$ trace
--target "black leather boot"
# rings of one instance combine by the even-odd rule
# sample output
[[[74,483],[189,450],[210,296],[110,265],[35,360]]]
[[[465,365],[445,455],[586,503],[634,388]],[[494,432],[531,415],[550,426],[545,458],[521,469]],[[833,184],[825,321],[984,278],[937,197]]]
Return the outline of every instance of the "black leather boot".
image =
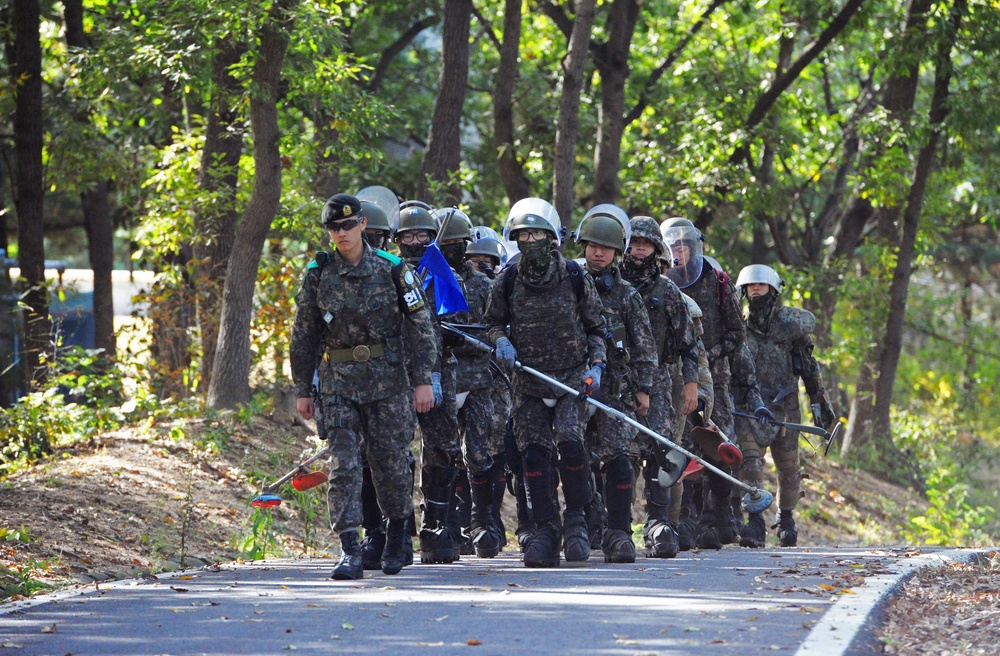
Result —
[[[423,512],[420,534],[421,552],[420,563],[452,563],[459,559],[458,548],[453,539],[448,527],[448,520],[453,500],[454,483],[457,471],[451,468],[429,467],[422,472]]]
[[[472,508],[471,525],[470,532],[476,555],[482,558],[492,558],[498,555],[502,547],[502,537],[495,528],[493,520],[493,501],[494,485],[492,469],[473,474],[470,480]]]
[[[582,443],[569,441],[558,444],[559,456],[559,471],[565,502],[565,510],[563,516],[563,553],[568,562],[582,562],[588,560],[590,555],[590,544],[585,513],[585,509],[591,500],[590,472],[587,454]]]
[[[522,459],[526,509],[534,530],[522,543],[525,567],[555,567],[559,565],[559,543],[561,535],[558,518],[557,499],[553,493],[556,476],[552,463],[551,455],[543,446],[531,445],[525,451]],[[584,539],[586,536],[585,522],[581,510],[580,517],[583,527]]]
[[[339,534],[342,550],[342,555],[340,560],[333,570],[331,579],[339,580],[355,580],[363,578],[363,571],[360,545],[358,541],[358,530],[350,529]]]
[[[386,542],[384,551],[381,557],[381,569],[384,574],[391,575],[398,574],[405,565],[412,563],[412,551],[408,560],[405,551],[406,519],[388,520],[386,535]]]
[[[602,537],[601,546],[606,562],[615,563],[635,563],[636,554],[631,532],[631,511],[635,474],[630,462],[626,456],[618,456],[605,463],[603,472],[605,500],[607,507],[607,527]]]
[[[793,516],[793,511],[790,509],[779,509],[777,516],[777,523],[771,528],[777,528],[777,533],[782,547],[793,547],[797,545],[797,530]]]
[[[751,548],[760,548],[765,546],[766,536],[766,526],[762,514],[758,512],[750,512],[747,523],[741,530],[740,546]]]

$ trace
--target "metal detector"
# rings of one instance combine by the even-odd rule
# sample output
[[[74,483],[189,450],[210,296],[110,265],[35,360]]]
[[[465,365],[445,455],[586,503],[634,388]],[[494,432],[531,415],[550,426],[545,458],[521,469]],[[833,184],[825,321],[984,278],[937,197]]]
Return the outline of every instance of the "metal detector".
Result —
[[[276,492],[282,485],[289,481],[294,489],[301,492],[322,484],[328,481],[328,477],[324,472],[310,470],[309,466],[329,452],[329,445],[324,447],[290,471],[262,489],[260,493],[251,500],[251,506],[259,508],[269,508],[281,505],[282,499]]]

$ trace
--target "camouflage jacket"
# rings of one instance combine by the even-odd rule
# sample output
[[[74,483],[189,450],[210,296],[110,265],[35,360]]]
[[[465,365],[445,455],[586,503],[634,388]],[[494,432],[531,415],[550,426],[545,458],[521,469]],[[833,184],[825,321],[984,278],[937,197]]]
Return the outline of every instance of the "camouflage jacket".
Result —
[[[521,362],[557,379],[570,387],[579,387],[581,374],[595,361],[606,361],[605,326],[602,303],[591,278],[582,272],[583,296],[578,301],[564,257],[556,251],[552,261],[540,284],[527,283],[523,275],[517,274],[508,299],[505,280],[515,269],[507,268],[499,274],[490,291],[484,318],[488,338],[494,345],[502,337],[509,336]],[[514,385],[524,394],[545,398],[555,398],[563,394],[535,377],[518,370],[513,377]]]
[[[613,268],[614,283],[609,291],[598,293],[601,299],[606,326],[610,338],[607,343],[606,380],[602,382],[602,387],[606,385],[614,396],[617,391],[615,387],[628,380],[628,388],[632,393],[640,391],[647,393],[651,391],[658,362],[658,354],[646,307],[640,294],[630,283],[622,278],[620,270]]]
[[[310,397],[314,370],[319,367],[321,390],[324,395],[337,395],[361,403],[380,400],[409,389],[411,385],[430,384],[432,367],[437,355],[432,317],[413,271],[397,257],[366,245],[361,260],[356,266],[349,265],[337,252],[317,254],[317,258],[308,266],[298,294],[290,348],[291,369],[298,397]],[[363,346],[374,347],[383,346],[385,354],[362,362],[352,359],[342,362],[333,362],[322,356],[326,353]],[[407,376],[407,359],[411,364],[412,379]]]
[[[453,350],[458,358],[457,379],[457,390],[461,392],[488,387],[492,384],[492,375],[489,368],[490,353],[464,343]],[[471,262],[466,262],[458,272],[470,310],[469,322],[475,324],[482,323],[491,286],[493,282]]]
[[[694,324],[680,290],[668,277],[659,275],[636,286],[644,301],[648,314],[655,344],[657,348],[659,366],[654,385],[669,384],[671,366],[680,361],[680,373],[683,383],[695,382],[699,381],[699,349],[704,350],[695,332]]]

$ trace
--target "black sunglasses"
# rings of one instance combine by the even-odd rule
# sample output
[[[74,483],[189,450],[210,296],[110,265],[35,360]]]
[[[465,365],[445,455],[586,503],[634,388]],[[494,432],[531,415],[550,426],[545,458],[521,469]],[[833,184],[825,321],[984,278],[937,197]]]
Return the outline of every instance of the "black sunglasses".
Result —
[[[346,232],[351,230],[360,224],[365,219],[361,218],[349,219],[325,224],[325,226],[328,230],[336,232]]]

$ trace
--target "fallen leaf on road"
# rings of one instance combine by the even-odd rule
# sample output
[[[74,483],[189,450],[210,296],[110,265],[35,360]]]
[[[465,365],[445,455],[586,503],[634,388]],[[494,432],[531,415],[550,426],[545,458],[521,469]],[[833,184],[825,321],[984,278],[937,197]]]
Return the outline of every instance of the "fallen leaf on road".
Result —
[[[323,606],[318,604],[312,603],[308,603],[307,602],[306,607],[315,608],[322,608]]]
[[[702,630],[698,627],[687,627],[683,630],[686,632],[699,632]]]
[[[432,618],[431,622],[432,621],[440,622],[446,619],[447,619],[448,615],[445,615],[437,618]]]
[[[444,642],[433,642],[435,643],[422,642],[418,641],[416,644],[419,646],[434,647],[439,647],[444,645]]]
[[[854,591],[849,589],[843,589],[838,592],[841,594],[849,594],[853,595],[858,594]]]
[[[52,624],[54,625],[46,626],[42,627],[41,632],[42,633],[48,634],[55,633],[56,631],[56,624]]]
[[[195,612],[195,609],[191,608],[184,608],[172,607],[168,608],[171,612],[180,613],[186,613]]]
[[[521,587],[521,586],[515,583],[511,582],[507,583],[508,588],[509,587]]]
[[[474,639],[471,639],[467,640],[467,645],[472,646],[478,646],[482,644],[480,640]]]
[[[355,627],[350,623],[346,622],[342,624],[342,628],[346,630],[354,630]]]
[[[713,639],[715,640],[711,640],[709,644],[727,644],[725,640],[721,639]]]
[[[801,606],[799,611],[803,613],[822,613],[824,609],[813,607],[805,606]]]
[[[194,578],[194,576],[190,575],[183,575],[179,577],[178,578],[177,576],[178,580],[190,580]]]
[[[297,647],[293,645],[288,645],[283,648],[284,650],[293,651],[297,650]]]
[[[24,645],[15,643],[7,642],[9,643],[3,643],[1,646],[5,648],[14,649],[24,648]]]
[[[187,593],[189,590],[185,588],[175,588],[174,586],[170,586],[170,589],[176,591],[174,592],[183,593]]]
[[[833,591],[837,589],[833,586],[828,584],[820,584],[819,587],[824,590],[829,591]]]

